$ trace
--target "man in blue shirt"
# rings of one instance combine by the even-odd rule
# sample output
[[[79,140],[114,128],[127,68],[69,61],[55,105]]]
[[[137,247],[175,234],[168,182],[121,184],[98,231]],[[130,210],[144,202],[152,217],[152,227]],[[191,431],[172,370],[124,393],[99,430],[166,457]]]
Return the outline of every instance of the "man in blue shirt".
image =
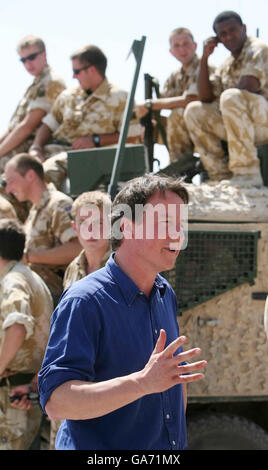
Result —
[[[201,379],[204,375],[198,371],[207,365],[205,361],[187,364],[187,360],[199,354],[201,349],[195,348],[186,352],[181,351],[186,338],[179,335],[177,320],[177,302],[173,290],[159,272],[172,268],[179,253],[183,240],[180,217],[184,204],[188,202],[188,194],[179,181],[154,175],[149,175],[130,181],[116,197],[112,209],[112,247],[114,251],[105,267],[76,282],[64,293],[58,306],[53,315],[49,342],[39,378],[39,388],[42,407],[52,419],[63,419],[56,441],[56,449],[110,449],[184,449],[186,445],[185,411],[186,399],[185,384]],[[150,233],[145,228],[145,221]]]

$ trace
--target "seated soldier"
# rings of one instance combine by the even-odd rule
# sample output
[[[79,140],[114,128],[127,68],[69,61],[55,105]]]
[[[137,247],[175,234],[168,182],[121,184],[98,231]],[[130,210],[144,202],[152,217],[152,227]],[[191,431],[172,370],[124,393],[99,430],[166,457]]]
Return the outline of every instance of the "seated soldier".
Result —
[[[257,38],[247,36],[246,27],[238,14],[232,11],[227,11],[218,15],[214,21],[213,26],[216,36],[205,41],[199,79],[199,94],[200,100],[188,105],[185,115],[185,120],[196,150],[201,155],[201,160],[211,179],[219,181],[228,178],[231,184],[242,186],[261,186],[263,183],[260,171],[260,162],[258,158],[256,144],[261,144],[268,141],[268,46]],[[214,77],[209,78],[207,64],[209,57],[220,42],[232,53],[216,71]],[[228,161],[221,141],[227,141],[229,161]]]
[[[57,188],[60,188],[67,175],[67,149],[79,150],[112,145],[118,142],[119,134],[127,97],[127,93],[117,88],[108,81],[105,75],[107,63],[106,57],[98,47],[91,45],[79,50],[71,56],[74,77],[78,80],[80,86],[76,88],[70,88],[61,93],[55,102],[51,111],[45,118],[35,138],[31,155],[39,157],[41,160],[46,158],[46,149],[49,145],[42,149],[52,136],[56,142],[61,142],[63,152],[57,154],[44,162],[44,169],[47,181],[55,184]],[[141,128],[136,119],[129,125],[128,142],[134,143],[139,142]]]
[[[6,187],[6,191],[13,194],[20,201],[30,201],[32,204],[28,217],[25,223],[26,239],[24,261],[35,271],[41,276],[51,290],[54,300],[57,301],[62,291],[62,280],[65,267],[81,251],[81,247],[78,241],[74,230],[71,225],[69,213],[72,203],[72,199],[66,195],[56,190],[53,185],[47,185],[44,179],[44,174],[43,167],[40,161],[26,154],[18,154],[11,159],[7,164],[5,169]]]
[[[63,80],[52,71],[47,62],[47,56],[44,42],[36,36],[30,35],[22,39],[18,44],[17,49],[20,59],[28,73],[34,77],[33,82],[27,90],[19,103],[10,121],[7,131],[0,137],[0,173],[3,173],[6,162],[14,155],[21,152],[27,152],[32,144],[36,130],[40,124],[43,117],[49,112],[52,105],[58,95],[65,87]]]
[[[38,432],[43,414],[39,406],[34,404],[29,410],[15,410],[9,400],[11,386],[29,383],[40,369],[49,333],[50,318],[53,310],[53,303],[51,295],[47,287],[40,277],[21,262],[23,254],[25,239],[25,234],[18,221],[3,218],[0,222],[0,407],[1,411],[0,420],[0,450],[25,450],[29,448]]]
[[[186,28],[176,28],[171,33],[169,38],[170,46],[170,53],[182,64],[180,68],[172,73],[166,81],[160,98],[147,100],[143,103],[137,105],[137,110],[140,117],[145,115],[149,109],[156,110],[168,109],[172,111],[167,119],[166,126],[168,149],[171,162],[176,161],[182,154],[192,150],[193,146],[184,119],[184,112],[187,105],[192,101],[198,99],[197,81],[200,65],[200,59],[196,53],[197,45],[190,30]],[[214,67],[210,67],[210,71],[214,70]]]

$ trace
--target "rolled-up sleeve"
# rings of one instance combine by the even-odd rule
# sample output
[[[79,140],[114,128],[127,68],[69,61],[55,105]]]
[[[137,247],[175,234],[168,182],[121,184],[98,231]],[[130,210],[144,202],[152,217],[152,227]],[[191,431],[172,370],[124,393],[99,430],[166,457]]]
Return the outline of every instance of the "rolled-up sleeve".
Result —
[[[38,382],[40,397],[40,403],[45,412],[45,406],[53,391],[65,382],[72,380],[88,381],[89,382],[94,381],[95,373],[95,362],[99,333],[98,316],[93,301],[89,302],[79,298],[69,298],[67,293],[67,299],[63,298],[57,307],[52,317],[50,335],[43,363],[38,378]]]
[[[6,282],[10,283],[5,291],[9,293],[8,296],[4,296],[1,303],[1,309],[2,329],[4,330],[8,328],[16,323],[22,324],[25,328],[26,332],[26,340],[30,338],[34,332],[35,320],[33,316],[31,311],[30,300],[30,294],[29,289],[26,283],[17,280],[11,285],[10,276]]]

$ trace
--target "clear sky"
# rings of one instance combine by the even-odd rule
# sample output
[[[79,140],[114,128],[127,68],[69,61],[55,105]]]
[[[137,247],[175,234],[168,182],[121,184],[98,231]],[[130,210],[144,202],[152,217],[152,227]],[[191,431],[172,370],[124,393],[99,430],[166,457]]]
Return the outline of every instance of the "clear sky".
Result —
[[[259,38],[268,43],[268,0],[138,0],[132,1],[124,0],[0,0],[0,16],[1,20],[0,37],[2,61],[2,70],[0,82],[0,132],[4,131],[19,100],[33,79],[25,70],[23,65],[19,62],[16,47],[19,40],[26,35],[35,34],[43,38],[47,47],[48,60],[53,69],[64,78],[67,86],[76,86],[76,81],[72,79],[70,56],[75,50],[87,44],[94,44],[100,47],[108,57],[107,78],[123,88],[129,90],[134,72],[135,60],[131,57],[126,59],[133,40],[146,36],[145,50],[135,98],[137,102],[144,99],[144,73],[149,73],[158,78],[161,86],[170,73],[178,67],[178,62],[170,55],[168,39],[170,33],[174,28],[183,26],[191,29],[198,44],[198,54],[202,54],[202,41],[213,34],[212,25],[215,16],[222,11],[229,9],[238,12],[247,26],[248,34],[254,36],[259,28]],[[229,53],[220,44],[211,58],[211,63],[219,65]]]

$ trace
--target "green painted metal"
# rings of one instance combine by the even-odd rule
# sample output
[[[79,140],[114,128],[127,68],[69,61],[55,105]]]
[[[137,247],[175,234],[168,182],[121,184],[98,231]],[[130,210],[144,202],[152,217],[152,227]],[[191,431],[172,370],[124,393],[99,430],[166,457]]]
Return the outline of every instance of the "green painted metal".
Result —
[[[257,275],[257,254],[259,231],[233,231],[225,230],[219,231],[193,230],[189,230],[188,235],[188,244],[186,249],[181,252],[173,269],[162,273],[171,284],[177,296],[179,308],[179,314],[196,306],[244,283],[254,284],[254,280]]]

